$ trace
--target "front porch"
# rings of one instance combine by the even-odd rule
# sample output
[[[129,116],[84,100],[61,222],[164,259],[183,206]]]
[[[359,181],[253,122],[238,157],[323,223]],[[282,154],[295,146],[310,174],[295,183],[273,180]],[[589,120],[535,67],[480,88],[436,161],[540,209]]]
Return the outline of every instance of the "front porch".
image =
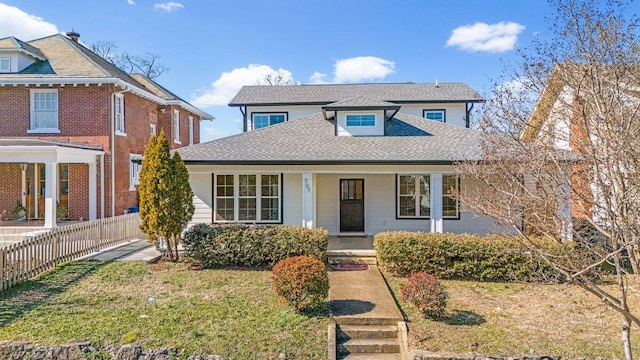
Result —
[[[23,139],[0,139],[0,156],[3,160],[0,164],[3,182],[0,200],[0,211],[4,224],[13,219],[25,220],[12,224],[16,226],[38,226],[44,228],[56,227],[60,214],[68,213],[69,209],[81,207],[85,210],[76,210],[83,215],[75,217],[90,220],[98,219],[98,163],[100,163],[100,169],[104,169],[103,151],[92,145],[27,138]],[[104,191],[104,171],[101,171],[100,190]],[[101,214],[104,214],[104,197],[101,196]]]
[[[376,253],[373,247],[373,236],[329,236],[327,250],[327,259],[330,264],[348,263],[353,264],[366,264],[373,265],[377,264]]]

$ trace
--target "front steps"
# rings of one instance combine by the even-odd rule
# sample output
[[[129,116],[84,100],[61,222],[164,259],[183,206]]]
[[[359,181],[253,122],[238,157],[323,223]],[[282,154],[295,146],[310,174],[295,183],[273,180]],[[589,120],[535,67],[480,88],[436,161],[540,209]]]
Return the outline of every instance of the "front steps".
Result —
[[[402,360],[400,343],[398,339],[398,324],[392,320],[380,321],[380,319],[361,319],[357,321],[351,321],[354,319],[341,319],[337,326],[336,333],[337,344],[336,349],[337,360]]]
[[[376,254],[375,250],[327,250],[327,260],[329,265],[348,264],[359,264],[376,265],[377,263]]]

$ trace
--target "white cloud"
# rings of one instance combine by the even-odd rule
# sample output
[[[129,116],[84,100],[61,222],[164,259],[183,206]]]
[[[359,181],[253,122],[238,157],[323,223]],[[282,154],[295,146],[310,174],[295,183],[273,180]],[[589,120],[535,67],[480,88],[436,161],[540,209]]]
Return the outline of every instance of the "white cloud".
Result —
[[[133,0],[127,0],[127,3],[130,5],[136,5],[136,2]]]
[[[55,25],[45,21],[41,18],[27,13],[16,7],[0,3],[0,38],[9,36],[13,36],[19,39],[26,41],[58,33],[59,31]]]
[[[315,84],[324,84],[328,83],[326,80],[326,74],[315,71],[310,77],[310,83]]]
[[[266,76],[271,75],[281,76],[283,83],[293,82],[292,73],[285,69],[280,68],[276,70],[267,65],[253,64],[249,64],[248,67],[236,68],[229,72],[223,72],[221,76],[211,84],[211,87],[196,95],[192,95],[192,103],[197,106],[206,107],[216,105],[226,105],[235,96],[242,86],[247,85],[251,85],[262,84]]]
[[[522,25],[514,22],[502,22],[494,24],[478,23],[471,25],[467,25],[461,26],[453,30],[451,35],[446,44],[447,47],[452,46],[456,46],[466,51],[473,52],[481,52],[498,53],[508,51],[513,49],[516,43],[518,34],[526,28]]]
[[[162,3],[157,3],[152,6],[156,9],[161,10],[168,12],[171,12],[176,11],[179,9],[184,8],[184,5],[180,3],[171,1],[170,2]]]
[[[395,63],[391,61],[372,56],[361,56],[352,58],[337,60],[334,66],[334,77],[333,82],[336,83],[354,82],[378,80],[385,78],[388,75],[394,73]]]

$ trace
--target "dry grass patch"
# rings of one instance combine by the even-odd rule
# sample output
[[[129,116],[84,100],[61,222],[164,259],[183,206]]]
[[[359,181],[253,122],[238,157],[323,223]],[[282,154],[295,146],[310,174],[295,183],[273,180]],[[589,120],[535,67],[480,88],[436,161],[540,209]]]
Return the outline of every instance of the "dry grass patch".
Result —
[[[623,358],[620,336],[620,322],[618,314],[577,286],[501,283],[487,283],[463,281],[443,281],[449,296],[446,316],[436,321],[421,318],[420,313],[413,305],[404,303],[396,296],[409,321],[409,334],[410,348],[428,351],[455,353],[472,353],[488,355],[560,355],[564,358]],[[640,292],[637,286],[630,289],[629,303],[635,313],[640,313]],[[632,342],[635,353],[640,353],[640,330],[636,326],[632,331]],[[392,289],[399,296],[399,287],[406,279],[386,276]],[[616,291],[612,284],[609,290]]]
[[[187,264],[168,264],[74,262],[61,266],[52,272],[15,288],[2,296],[0,303],[0,340],[24,340],[46,345],[53,345],[86,339],[99,346],[106,344],[140,343],[145,348],[169,346],[184,350],[184,358],[202,349],[207,353],[222,355],[229,359],[263,359],[276,358],[279,353],[285,353],[293,359],[320,359],[326,357],[326,313],[318,317],[297,314],[289,307],[279,302],[272,290],[268,271],[230,270],[189,270]]]

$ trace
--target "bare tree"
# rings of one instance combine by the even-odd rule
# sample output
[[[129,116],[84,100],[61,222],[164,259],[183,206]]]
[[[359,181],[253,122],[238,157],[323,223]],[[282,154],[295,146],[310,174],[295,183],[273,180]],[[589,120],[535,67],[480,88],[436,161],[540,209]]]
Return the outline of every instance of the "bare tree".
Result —
[[[271,86],[280,85],[287,85],[291,84],[291,79],[285,79],[283,75],[277,72],[272,72],[272,73],[265,75],[262,81],[258,81],[257,84],[260,85],[267,85]]]
[[[521,50],[521,63],[507,70],[485,108],[481,128],[489,134],[482,146],[482,161],[459,164],[463,175],[477,180],[481,186],[458,194],[464,206],[483,214],[492,216],[518,233],[520,240],[564,277],[568,283],[576,284],[600,299],[621,315],[623,348],[626,359],[633,359],[630,337],[632,323],[640,326],[640,317],[629,309],[629,301],[640,301],[628,291],[630,281],[640,285],[639,259],[640,219],[640,94],[640,51],[639,18],[624,0],[552,0],[554,15],[550,23],[552,37],[547,40],[537,40],[530,48]],[[562,256],[553,255],[545,249],[541,237],[550,238],[569,246]],[[612,274],[618,286],[614,292],[602,284],[600,277]],[[586,226],[576,230],[572,222],[579,222]]]
[[[99,41],[91,45],[91,50],[98,55],[109,61],[115,66],[128,73],[140,73],[151,79],[155,79],[171,69],[159,62],[160,56],[152,53],[147,53],[143,56],[132,55],[126,52],[118,54],[116,42],[111,41]]]

